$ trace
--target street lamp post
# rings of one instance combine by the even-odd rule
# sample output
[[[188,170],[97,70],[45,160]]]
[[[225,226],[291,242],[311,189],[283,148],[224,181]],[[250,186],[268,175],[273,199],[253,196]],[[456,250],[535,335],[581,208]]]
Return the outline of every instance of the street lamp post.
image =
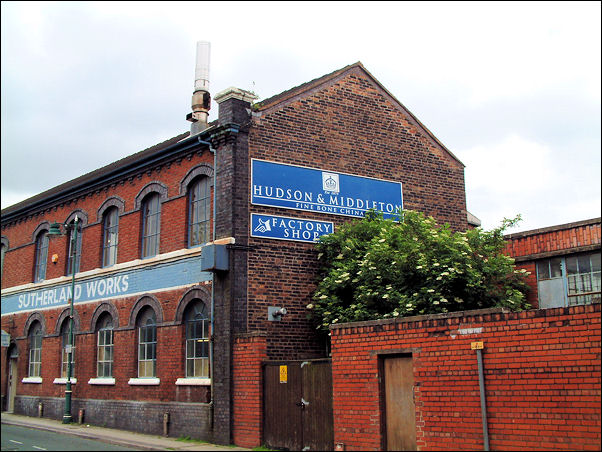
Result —
[[[69,329],[67,349],[67,376],[65,390],[65,403],[62,423],[67,424],[72,422],[71,408],[72,394],[71,376],[72,374],[72,358],[74,338],[73,337],[73,324],[75,288],[76,258],[77,260],[77,240],[79,220],[76,214],[73,226],[65,224],[65,229],[73,227],[73,232],[71,235],[71,249],[72,253],[71,260],[71,272],[72,276],[71,285],[71,296],[69,301],[70,305],[69,325]],[[48,235],[62,235],[59,223],[52,223]]]

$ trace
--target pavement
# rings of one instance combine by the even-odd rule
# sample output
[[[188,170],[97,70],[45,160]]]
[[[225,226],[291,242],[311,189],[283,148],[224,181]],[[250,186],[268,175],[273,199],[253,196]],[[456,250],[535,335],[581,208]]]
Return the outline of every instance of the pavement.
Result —
[[[3,412],[1,412],[1,423],[33,428],[77,436],[88,439],[92,439],[126,447],[138,448],[142,450],[171,450],[194,451],[245,451],[252,450],[233,446],[224,446],[201,442],[195,442],[179,441],[175,438],[144,434],[123,430],[107,428],[78,423],[64,424],[59,420],[26,416]]]

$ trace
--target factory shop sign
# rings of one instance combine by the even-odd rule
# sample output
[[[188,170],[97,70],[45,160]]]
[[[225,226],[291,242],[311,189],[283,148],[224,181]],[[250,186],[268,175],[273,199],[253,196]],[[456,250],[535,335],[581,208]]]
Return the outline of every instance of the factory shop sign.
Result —
[[[357,217],[363,217],[367,211],[372,209],[383,212],[385,218],[394,217],[403,208],[401,183],[310,168],[252,159],[252,184],[251,203],[258,205]]]
[[[255,237],[308,242],[316,242],[321,235],[329,234],[334,231],[334,226],[332,222],[328,222],[278,216],[258,214],[251,213],[251,236]]]

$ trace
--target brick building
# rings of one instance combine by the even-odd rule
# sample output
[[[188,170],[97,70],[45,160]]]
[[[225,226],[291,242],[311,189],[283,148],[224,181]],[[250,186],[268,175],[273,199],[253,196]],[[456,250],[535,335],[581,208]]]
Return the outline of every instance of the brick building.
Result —
[[[529,272],[528,280],[531,290],[528,296],[528,300],[534,308],[566,307],[581,304],[600,303],[601,298],[601,218],[592,219],[505,235],[507,242],[505,253],[513,257],[518,268],[523,268]]]
[[[358,62],[258,103],[253,94],[233,87],[213,97],[219,108],[218,119],[207,124],[209,101],[208,85],[195,85],[191,130],[2,210],[2,330],[10,334],[10,346],[2,348],[2,407],[21,414],[62,418],[69,357],[69,302],[74,285],[73,418],[81,411],[89,423],[150,433],[168,432],[173,436],[187,435],[219,443],[231,443],[247,426],[255,432],[261,421],[237,417],[235,392],[244,382],[245,344],[258,345],[267,360],[323,358],[327,348],[316,340],[304,312],[314,287],[316,259],[313,242],[318,236],[373,207],[390,214],[399,207],[420,210],[457,230],[468,229],[463,164]],[[49,238],[52,222],[67,225],[66,235]],[[69,252],[76,224],[80,224],[76,257]],[[75,283],[70,271],[75,263]]]

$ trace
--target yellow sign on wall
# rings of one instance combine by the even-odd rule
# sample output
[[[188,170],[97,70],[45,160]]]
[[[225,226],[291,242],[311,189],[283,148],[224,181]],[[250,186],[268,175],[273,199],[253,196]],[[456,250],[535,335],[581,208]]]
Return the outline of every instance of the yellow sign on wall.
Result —
[[[280,383],[287,383],[288,377],[288,370],[287,365],[280,365],[279,368],[280,379]]]

